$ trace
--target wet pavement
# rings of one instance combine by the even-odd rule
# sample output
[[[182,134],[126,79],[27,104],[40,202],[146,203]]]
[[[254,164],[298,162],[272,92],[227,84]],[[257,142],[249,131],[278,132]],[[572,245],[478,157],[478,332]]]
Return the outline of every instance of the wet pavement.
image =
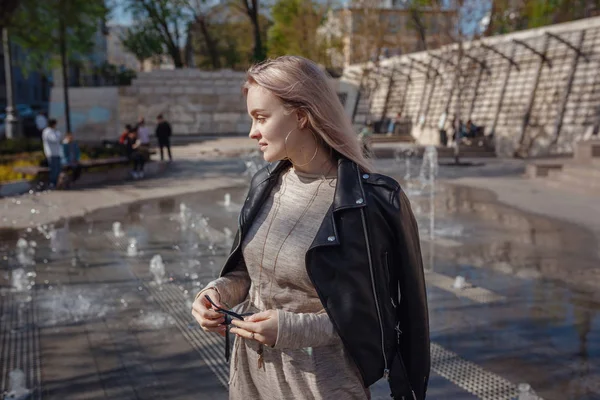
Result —
[[[100,211],[47,226],[19,231],[3,231],[0,236],[1,366],[3,391],[7,388],[8,372],[18,367],[26,371],[26,387],[37,389],[32,398],[57,399],[149,398],[196,399],[227,399],[227,364],[223,361],[223,339],[202,332],[189,314],[194,294],[218,274],[237,224],[237,213],[245,195],[245,188],[239,187],[145,201]],[[459,186],[438,186],[433,196],[414,182],[405,186],[418,218],[427,277],[432,339],[433,369],[428,399],[509,399],[515,396],[517,383],[528,382],[543,399],[600,399],[600,303],[596,238],[579,227],[522,212],[496,202],[492,193]],[[383,382],[373,387],[373,399],[389,398]],[[150,261],[156,254],[162,257],[165,273],[161,280],[160,262],[150,272]],[[113,222],[121,222],[123,236],[115,235]],[[466,280],[462,288],[452,288],[458,275]],[[14,283],[13,279],[20,267],[24,275]],[[231,204],[227,205],[226,194],[230,194]]]

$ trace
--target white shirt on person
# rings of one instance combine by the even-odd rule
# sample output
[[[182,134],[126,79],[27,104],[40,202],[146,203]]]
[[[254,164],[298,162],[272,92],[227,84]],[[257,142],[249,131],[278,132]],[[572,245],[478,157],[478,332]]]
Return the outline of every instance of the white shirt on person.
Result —
[[[62,136],[61,132],[56,129],[48,127],[43,130],[42,135],[43,144],[44,152],[47,158],[54,157],[60,157],[61,153],[61,146]]]
[[[145,145],[150,143],[150,130],[145,126],[140,126],[138,129],[138,137],[140,141],[141,144]]]

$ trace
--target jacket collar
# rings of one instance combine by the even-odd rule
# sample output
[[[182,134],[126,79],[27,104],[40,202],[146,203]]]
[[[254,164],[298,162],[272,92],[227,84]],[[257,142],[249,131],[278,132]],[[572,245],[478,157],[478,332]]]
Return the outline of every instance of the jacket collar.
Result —
[[[362,180],[368,178],[368,175],[364,178],[357,164],[350,160],[341,157],[338,161],[338,170],[336,188],[333,203],[333,211],[343,210],[341,209],[364,207],[367,201],[362,184]],[[267,179],[276,179],[291,166],[290,160],[281,160],[267,165]]]

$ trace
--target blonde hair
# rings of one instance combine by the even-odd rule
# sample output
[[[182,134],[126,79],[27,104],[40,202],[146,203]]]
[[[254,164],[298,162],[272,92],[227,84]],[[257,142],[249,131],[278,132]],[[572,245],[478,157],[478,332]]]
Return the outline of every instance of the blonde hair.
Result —
[[[257,85],[270,91],[281,100],[288,111],[302,111],[307,117],[307,128],[313,131],[335,158],[344,157],[354,162],[365,172],[373,172],[373,168],[369,160],[364,157],[361,146],[354,131],[350,120],[347,116],[337,94],[330,83],[328,75],[324,72],[313,62],[305,58],[297,56],[282,56],[275,59],[270,59],[252,66],[247,72],[247,78],[242,90],[246,96],[251,85]]]

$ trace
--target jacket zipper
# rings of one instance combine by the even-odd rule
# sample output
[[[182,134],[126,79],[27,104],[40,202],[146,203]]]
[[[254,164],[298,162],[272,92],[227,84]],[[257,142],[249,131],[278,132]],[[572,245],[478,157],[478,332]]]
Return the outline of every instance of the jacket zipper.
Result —
[[[379,326],[380,324],[381,337],[382,353],[384,360],[384,373],[383,377],[387,380],[389,376],[389,372],[388,363],[385,351],[385,345],[384,332],[382,320],[376,289],[374,278],[374,274],[372,261],[371,254],[370,244],[366,227],[366,220],[364,210],[365,209],[361,208],[361,215],[363,230],[367,248],[367,253],[370,270],[372,288],[374,296],[375,304],[378,316]]]

